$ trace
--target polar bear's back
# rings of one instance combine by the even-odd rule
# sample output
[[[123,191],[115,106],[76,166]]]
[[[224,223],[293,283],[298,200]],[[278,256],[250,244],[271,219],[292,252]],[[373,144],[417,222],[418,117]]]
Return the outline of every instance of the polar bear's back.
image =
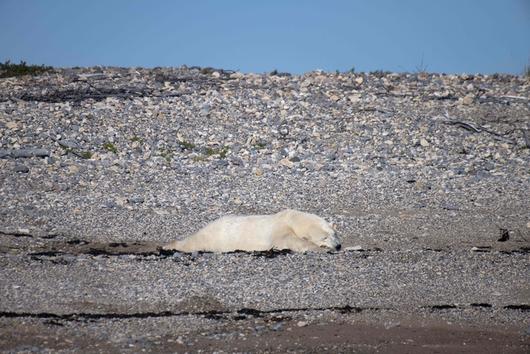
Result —
[[[274,215],[255,215],[249,216],[229,215],[221,218],[210,223],[190,237],[193,241],[201,244],[209,249],[221,252],[229,251],[237,249],[242,250],[269,250],[272,246],[272,238],[278,225]]]

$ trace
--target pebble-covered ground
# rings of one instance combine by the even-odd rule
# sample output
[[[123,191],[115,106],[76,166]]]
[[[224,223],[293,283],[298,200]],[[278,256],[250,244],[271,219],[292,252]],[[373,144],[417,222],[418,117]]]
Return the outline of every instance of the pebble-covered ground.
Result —
[[[0,349],[6,351],[60,351],[237,352],[437,352],[528,352],[530,348],[530,256],[530,78],[507,75],[398,74],[379,72],[367,74],[313,72],[298,76],[281,73],[250,74],[207,68],[97,68],[61,69],[40,75],[0,79]],[[344,246],[341,252],[308,254],[270,253],[195,254],[161,253],[157,247],[172,239],[185,237],[223,214],[272,214],[287,207],[319,214],[335,224]]]

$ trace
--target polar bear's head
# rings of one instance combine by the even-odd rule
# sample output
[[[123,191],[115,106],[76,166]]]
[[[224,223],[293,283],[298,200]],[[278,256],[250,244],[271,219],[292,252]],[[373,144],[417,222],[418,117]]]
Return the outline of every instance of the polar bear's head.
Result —
[[[340,241],[335,234],[335,232],[331,225],[322,218],[316,215],[295,210],[288,209],[279,213],[284,219],[298,237],[305,239],[315,244],[320,247],[328,248],[336,250],[340,250],[341,246]]]

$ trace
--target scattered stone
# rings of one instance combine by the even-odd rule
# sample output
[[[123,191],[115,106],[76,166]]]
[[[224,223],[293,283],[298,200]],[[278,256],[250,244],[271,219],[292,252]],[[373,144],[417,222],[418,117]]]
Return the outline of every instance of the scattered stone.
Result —
[[[144,203],[145,200],[143,196],[141,196],[137,195],[139,196],[132,196],[127,199],[128,202],[132,204],[139,204]]]
[[[19,124],[18,123],[14,121],[9,121],[11,122],[7,122],[6,125],[7,128],[12,130],[16,130],[17,129]]]
[[[470,105],[473,104],[475,98],[473,94],[469,94],[465,96],[464,96],[462,100],[462,104],[466,105]]]
[[[121,207],[124,207],[126,205],[127,201],[127,199],[123,197],[118,197],[114,199],[115,204]]]
[[[430,146],[430,144],[425,138],[421,138],[420,140],[420,144],[422,147],[426,147]]]
[[[292,162],[299,162],[302,160],[297,156],[296,155],[290,158],[288,159]]]
[[[293,168],[294,164],[294,163],[287,158],[284,158],[279,161],[279,164],[288,168]]]
[[[17,234],[22,235],[30,235],[30,229],[28,228],[18,228],[17,230]]]
[[[500,236],[498,240],[496,241],[501,242],[505,242],[509,240],[510,238],[510,234],[509,230],[501,228],[500,231]]]
[[[200,115],[205,117],[209,115],[211,108],[209,104],[206,104],[202,105],[200,113],[202,114]]]
[[[104,202],[103,201],[102,208],[106,208],[111,209],[118,207],[118,204],[113,200],[108,200]]]
[[[68,172],[66,172],[70,175],[73,175],[79,173],[80,169],[79,166],[75,165],[72,165],[68,166]]]
[[[87,73],[85,74],[80,74],[78,75],[78,79],[82,81],[88,81],[86,80],[91,79],[98,80],[103,79],[107,76],[106,75],[105,73]]]
[[[445,99],[450,98],[452,97],[450,92],[447,90],[441,92],[439,91],[434,92],[434,96],[440,99]]]
[[[399,321],[388,321],[384,323],[384,325],[385,329],[390,330],[388,329],[399,327],[401,325]]]
[[[441,204],[441,208],[446,210],[455,211],[461,210],[461,208],[456,204],[448,202],[445,202]]]
[[[337,95],[332,95],[329,97],[331,101],[336,102],[340,100],[340,97]]]
[[[280,134],[282,137],[286,137],[289,133],[289,128],[288,126],[284,124],[285,125],[280,126],[279,130],[278,130]]]
[[[51,155],[48,150],[36,148],[27,148],[25,149],[0,149],[0,158],[21,158],[42,157],[47,157]]]
[[[306,321],[298,321],[297,324],[298,327],[304,327],[308,325],[308,322]]]
[[[284,326],[283,322],[278,322],[274,324],[271,327],[272,330],[275,331],[280,331],[283,327]]]
[[[363,247],[359,245],[355,246],[345,247],[344,250],[346,252],[357,252],[364,251]]]
[[[26,165],[20,164],[16,164],[14,168],[14,171],[18,173],[29,173],[30,169]]]
[[[231,74],[230,73],[230,78],[233,79],[242,79],[244,76],[244,74],[240,72],[235,72]]]
[[[349,101],[353,103],[359,103],[361,100],[361,95],[359,94],[355,94],[348,96]]]
[[[473,246],[471,249],[471,251],[476,252],[490,252],[491,248],[490,246]]]
[[[76,141],[72,140],[62,140],[58,141],[59,144],[60,145],[65,148],[74,149],[79,149],[82,147]]]

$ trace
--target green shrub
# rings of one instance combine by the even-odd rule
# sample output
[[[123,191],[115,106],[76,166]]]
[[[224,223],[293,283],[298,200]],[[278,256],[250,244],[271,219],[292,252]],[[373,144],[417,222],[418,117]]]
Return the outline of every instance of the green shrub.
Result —
[[[187,150],[193,150],[195,148],[195,144],[192,143],[185,140],[180,140],[182,141],[178,141],[178,143],[181,147],[182,149]]]
[[[113,143],[108,142],[103,145],[103,147],[104,149],[115,154],[117,154],[118,151],[116,147]]]
[[[8,59],[5,63],[0,63],[0,78],[14,77],[26,75],[38,75],[47,72],[53,71],[53,67],[49,66],[40,65],[27,65],[26,61],[21,61],[20,64],[13,64]]]

